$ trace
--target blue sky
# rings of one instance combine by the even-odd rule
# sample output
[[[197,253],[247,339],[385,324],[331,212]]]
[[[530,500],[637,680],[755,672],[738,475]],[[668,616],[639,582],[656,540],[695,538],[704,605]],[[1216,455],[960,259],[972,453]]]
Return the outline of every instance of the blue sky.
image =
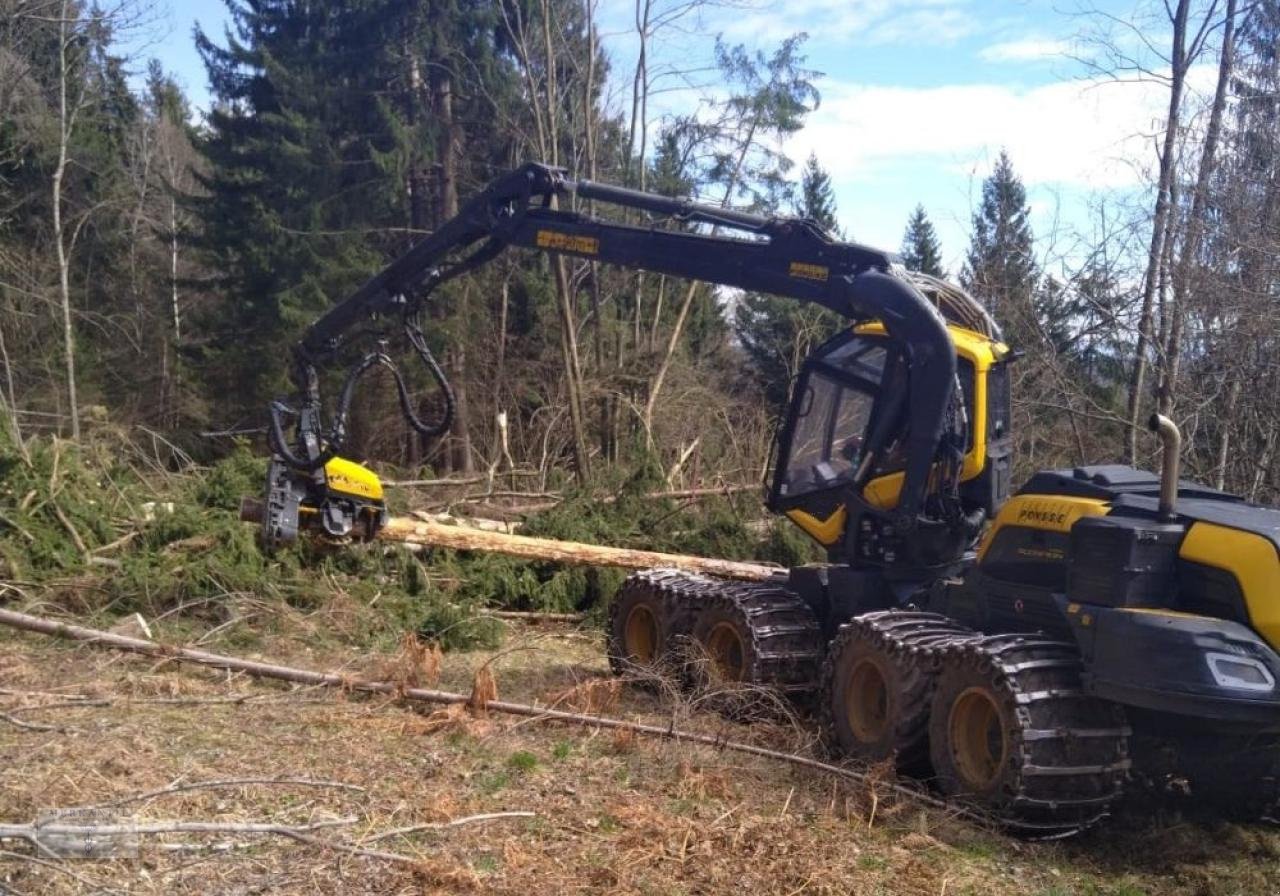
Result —
[[[653,49],[653,69],[710,66],[715,35],[767,51],[793,32],[807,31],[808,65],[824,74],[818,82],[824,100],[804,131],[783,147],[799,164],[812,150],[833,176],[841,225],[854,239],[896,251],[906,218],[917,202],[923,203],[942,235],[946,263],[954,274],[963,257],[972,212],[980,198],[981,181],[999,151],[1006,148],[1027,185],[1043,253],[1070,252],[1072,232],[1090,229],[1099,197],[1133,198],[1145,183],[1151,135],[1158,128],[1163,98],[1158,84],[1115,84],[1090,76],[1077,58],[1092,51],[1083,36],[1096,27],[1072,0],[727,0],[696,15],[685,16]],[[176,75],[198,107],[208,103],[204,70],[191,39],[195,22],[220,38],[228,16],[221,0],[174,0],[144,50]],[[613,68],[612,102],[622,110],[635,58],[634,0],[599,0],[598,18]],[[1153,41],[1160,41],[1160,26],[1132,6],[1144,0],[1095,0],[1092,6],[1134,23]],[[700,92],[690,88],[662,93],[651,103],[651,120],[696,106]],[[659,9],[673,9],[687,0],[653,0]],[[714,91],[713,75],[693,76]]]

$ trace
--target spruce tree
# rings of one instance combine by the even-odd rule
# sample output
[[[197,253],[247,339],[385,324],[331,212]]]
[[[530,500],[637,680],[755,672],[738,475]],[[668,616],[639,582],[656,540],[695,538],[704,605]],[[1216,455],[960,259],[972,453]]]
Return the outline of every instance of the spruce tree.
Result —
[[[195,37],[215,95],[201,149],[207,164],[202,195],[194,200],[204,227],[200,245],[228,300],[209,310],[202,359],[220,391],[246,416],[256,413],[264,398],[284,387],[289,347],[303,327],[366,280],[441,218],[443,185],[434,172],[449,170],[451,195],[465,194],[464,171],[442,162],[442,148],[451,140],[456,163],[468,121],[485,116],[492,132],[493,101],[504,93],[493,85],[449,84],[452,131],[445,133],[432,105],[440,91],[437,72],[443,59],[470,78],[488,78],[501,64],[495,61],[494,5],[392,0],[300,4],[289,0],[236,0],[230,5],[233,28],[223,48],[201,33]],[[487,180],[492,170],[487,143],[466,141]]]
[[[941,248],[935,229],[922,204],[918,204],[909,219],[903,240],[901,253],[903,264],[910,270],[941,278],[945,276],[941,261]]]
[[[984,181],[981,207],[973,218],[973,231],[965,265],[961,273],[961,284],[989,309],[1015,344],[1026,344],[1036,337],[1035,298],[1040,275],[1034,255],[1034,244],[1025,189],[1007,154],[1002,150],[991,175]]]
[[[797,214],[814,221],[830,234],[838,236],[839,228],[836,218],[836,210],[833,186],[829,174],[821,167],[815,154],[811,153],[806,162],[802,175],[800,200]]]

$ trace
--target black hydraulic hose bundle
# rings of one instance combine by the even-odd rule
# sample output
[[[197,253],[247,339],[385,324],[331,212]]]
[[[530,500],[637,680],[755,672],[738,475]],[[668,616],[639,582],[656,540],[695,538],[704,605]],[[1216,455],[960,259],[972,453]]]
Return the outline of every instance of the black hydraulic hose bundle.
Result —
[[[270,404],[269,440],[271,448],[288,464],[297,469],[313,471],[322,467],[340,452],[346,439],[348,422],[357,384],[367,372],[375,367],[386,368],[393,377],[403,418],[414,431],[427,438],[437,437],[448,431],[452,423],[456,407],[455,393],[445,373],[431,351],[415,314],[406,313],[403,323],[405,337],[439,389],[444,404],[439,417],[435,422],[424,422],[415,411],[404,376],[395,362],[386,352],[384,343],[376,350],[367,353],[350,368],[344,381],[332,422],[324,438],[324,446],[310,445],[305,442],[308,430],[321,431],[318,379],[314,361],[300,357],[298,375],[306,396],[304,408],[299,412],[277,400]],[[284,416],[295,414],[311,426],[299,426],[305,457],[294,450],[285,432]]]

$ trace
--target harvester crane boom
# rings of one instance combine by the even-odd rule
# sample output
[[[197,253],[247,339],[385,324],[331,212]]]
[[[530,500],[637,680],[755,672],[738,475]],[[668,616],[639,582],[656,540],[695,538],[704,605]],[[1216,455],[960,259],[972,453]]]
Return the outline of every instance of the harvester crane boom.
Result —
[[[563,170],[539,164],[528,164],[496,180],[464,205],[459,214],[415,245],[313,324],[295,349],[295,381],[303,397],[293,444],[284,436],[283,405],[273,404],[273,450],[296,470],[317,470],[341,450],[352,392],[363,372],[380,365],[393,370],[406,420],[420,433],[436,436],[447,429],[453,406],[447,380],[431,355],[416,319],[428,294],[442,284],[489,261],[509,246],[576,256],[601,262],[812,302],[851,320],[878,320],[902,350],[908,368],[904,478],[895,515],[902,526],[911,527],[925,502],[932,468],[957,391],[955,349],[942,314],[909,279],[897,272],[890,254],[833,239],[811,220],[788,217],[769,217],[567,177]],[[322,431],[317,366],[335,355],[360,321],[398,311],[403,314],[406,336],[446,395],[443,419],[431,425],[416,418],[402,378],[383,350],[370,351],[350,372],[329,431]],[[669,218],[683,228],[623,224],[556,207],[556,199],[568,195]]]

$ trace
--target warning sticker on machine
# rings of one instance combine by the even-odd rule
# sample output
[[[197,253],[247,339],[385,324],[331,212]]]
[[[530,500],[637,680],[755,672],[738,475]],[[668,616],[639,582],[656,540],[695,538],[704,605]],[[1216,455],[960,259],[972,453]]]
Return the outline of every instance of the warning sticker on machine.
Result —
[[[829,276],[829,268],[825,266],[810,263],[798,262],[790,262],[789,276],[805,279],[823,282],[827,281]]]
[[[594,237],[573,235],[549,230],[538,230],[536,236],[536,244],[538,248],[588,255],[596,255],[599,251],[599,239]]]

